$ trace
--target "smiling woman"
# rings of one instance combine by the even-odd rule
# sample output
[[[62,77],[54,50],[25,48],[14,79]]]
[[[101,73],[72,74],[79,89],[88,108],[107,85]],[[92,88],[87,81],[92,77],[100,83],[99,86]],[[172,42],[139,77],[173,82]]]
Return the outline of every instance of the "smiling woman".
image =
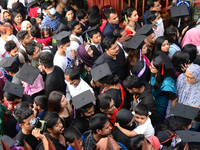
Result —
[[[200,95],[199,89],[200,87],[200,76],[199,74],[200,70],[200,66],[195,64],[191,64],[187,69],[186,72],[180,75],[177,80],[176,86],[178,98],[178,102],[183,103],[181,104],[189,105],[193,106],[200,107],[199,97]]]

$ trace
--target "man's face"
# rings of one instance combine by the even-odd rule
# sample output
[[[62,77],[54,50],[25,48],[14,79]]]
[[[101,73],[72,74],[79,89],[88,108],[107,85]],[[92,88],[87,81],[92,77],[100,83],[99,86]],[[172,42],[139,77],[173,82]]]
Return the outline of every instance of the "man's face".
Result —
[[[101,36],[99,32],[96,34],[94,34],[92,38],[89,39],[94,43],[97,44],[101,43]]]
[[[32,42],[32,40],[30,34],[27,34],[24,39],[23,41],[25,45],[26,43],[26,45]]]
[[[49,5],[46,10],[47,13],[50,14],[50,9],[54,7],[53,5]]]
[[[115,43],[111,45],[111,47],[107,50],[106,48],[106,53],[110,56],[112,57],[113,55],[113,57],[118,55],[119,53],[119,47],[116,42]]]
[[[16,47],[9,52],[7,53],[12,57],[18,56],[19,50],[18,52],[18,47]]]
[[[81,24],[79,24],[75,26],[74,31],[76,36],[80,36],[82,33],[82,31]]]
[[[53,134],[56,135],[62,134],[64,130],[62,122],[61,122],[60,118],[59,118],[56,124],[56,125],[53,126],[52,131]]]
[[[103,130],[100,130],[101,137],[102,136],[109,136],[107,135],[111,134],[111,130],[110,123],[108,120],[104,125],[105,126],[101,129]]]
[[[70,42],[66,43],[66,44],[62,46],[63,51],[67,50],[67,46],[68,48],[70,46]]]
[[[134,94],[138,94],[138,92],[136,88],[134,88],[130,89],[126,88],[129,92],[129,93]]]
[[[25,123],[21,124],[21,128],[22,128],[27,131],[30,132],[34,129],[33,128],[30,124],[30,120],[34,118],[34,115],[31,115],[31,116],[24,120],[22,121]]]
[[[160,11],[162,6],[161,6],[159,1],[155,1],[157,2],[154,2],[154,7],[151,7],[151,11]]]
[[[109,23],[113,25],[115,25],[119,24],[119,18],[117,13],[113,14],[114,13],[111,13],[109,18],[108,19]]]

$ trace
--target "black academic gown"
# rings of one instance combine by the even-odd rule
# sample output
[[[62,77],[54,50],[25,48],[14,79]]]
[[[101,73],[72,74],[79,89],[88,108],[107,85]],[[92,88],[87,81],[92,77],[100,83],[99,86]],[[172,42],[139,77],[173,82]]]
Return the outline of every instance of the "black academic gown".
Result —
[[[98,57],[102,55],[102,53],[96,47],[95,45],[91,45],[91,48],[93,50],[93,58],[92,59],[95,62],[98,59]],[[103,48],[102,48],[103,52],[104,52]],[[102,47],[102,46],[101,47]]]
[[[127,136],[116,127],[115,126],[112,132],[113,138],[116,142],[120,142],[121,143],[125,146],[126,146],[127,149],[131,148],[130,147],[130,138]]]
[[[123,51],[119,46],[119,51],[120,51],[116,58],[116,60],[111,57],[105,52],[100,56],[99,57],[94,63],[93,68],[95,68],[95,67],[100,65],[104,63],[108,63],[108,64],[113,75],[117,75],[120,79],[121,81],[125,80],[126,76],[127,78],[126,69],[125,56]]]
[[[66,150],[67,148],[60,143],[59,140],[54,138],[49,135],[49,133],[47,133],[46,138],[48,139],[49,138],[53,143],[56,149],[57,150]],[[38,145],[36,148],[36,150],[44,150],[43,142],[42,142],[39,144]]]

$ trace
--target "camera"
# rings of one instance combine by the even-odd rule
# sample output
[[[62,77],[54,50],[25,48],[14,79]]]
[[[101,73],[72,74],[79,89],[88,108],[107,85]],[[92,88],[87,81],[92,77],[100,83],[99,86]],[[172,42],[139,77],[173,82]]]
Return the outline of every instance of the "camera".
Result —
[[[35,128],[39,128],[41,130],[40,133],[43,134],[46,130],[46,125],[47,125],[46,121],[42,120],[39,120],[38,118],[34,118],[30,120],[30,125]]]

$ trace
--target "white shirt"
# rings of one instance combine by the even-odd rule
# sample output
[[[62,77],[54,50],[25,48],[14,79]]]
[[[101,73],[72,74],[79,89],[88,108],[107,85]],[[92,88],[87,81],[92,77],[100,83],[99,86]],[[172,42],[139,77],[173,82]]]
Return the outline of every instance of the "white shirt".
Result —
[[[151,121],[149,117],[144,124],[138,126],[133,130],[138,134],[144,134],[145,138],[147,138],[147,139],[151,137],[152,136],[154,136],[154,129],[151,123]]]
[[[70,46],[73,48],[71,49],[77,51],[77,49],[79,46],[79,44],[75,41],[70,41]],[[83,44],[83,40],[82,36],[79,36],[79,37],[72,34],[71,34],[70,38],[71,37],[78,39],[81,43],[82,44]]]
[[[80,77],[80,82],[78,86],[75,88],[74,85],[70,85],[70,83],[65,80],[66,84],[67,84],[66,97],[67,100],[71,100],[72,97],[79,95],[79,94],[84,92],[88,90],[89,90],[93,93],[94,93],[93,89],[81,78]]]
[[[54,66],[55,66],[55,65],[60,67],[63,71],[64,73],[66,69],[70,68],[72,64],[73,56],[70,52],[71,51],[67,51],[67,53],[65,50],[66,56],[62,56],[58,54],[58,52],[55,53],[57,54],[55,54],[53,62]]]

